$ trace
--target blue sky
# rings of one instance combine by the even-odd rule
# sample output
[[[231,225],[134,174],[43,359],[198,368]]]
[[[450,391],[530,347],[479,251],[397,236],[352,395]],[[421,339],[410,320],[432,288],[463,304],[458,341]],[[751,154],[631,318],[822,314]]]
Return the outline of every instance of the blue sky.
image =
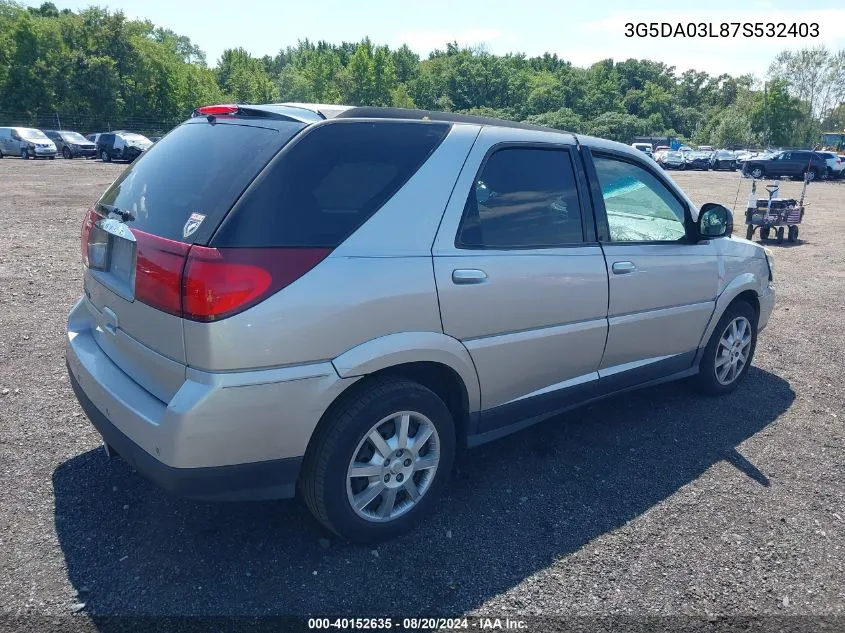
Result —
[[[462,44],[484,44],[491,53],[522,52],[535,56],[548,50],[582,67],[608,57],[619,60],[631,57],[655,59],[676,66],[679,72],[692,67],[715,75],[724,72],[734,74],[753,73],[762,79],[774,54],[784,49],[823,44],[835,50],[845,48],[845,4],[840,0],[816,0],[804,3],[775,0],[709,0],[703,3],[679,0],[642,3],[643,8],[631,9],[632,3],[619,0],[565,2],[561,0],[500,1],[496,0],[357,1],[317,0],[306,2],[259,0],[244,3],[210,0],[101,0],[95,4],[123,10],[130,17],[144,17],[189,37],[205,51],[212,66],[225,48],[242,46],[257,56],[273,53],[304,38],[334,42],[357,41],[368,35],[373,41],[394,46],[406,43],[423,56],[455,39]],[[625,38],[625,22],[818,22],[821,37],[802,39],[741,38],[722,40],[667,38]],[[89,1],[53,0],[56,7],[77,10],[95,3]],[[30,0],[24,4],[38,6],[41,2]]]

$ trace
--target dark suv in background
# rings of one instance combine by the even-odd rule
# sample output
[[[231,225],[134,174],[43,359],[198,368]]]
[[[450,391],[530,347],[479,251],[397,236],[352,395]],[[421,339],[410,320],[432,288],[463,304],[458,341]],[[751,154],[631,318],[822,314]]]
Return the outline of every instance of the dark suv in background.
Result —
[[[808,150],[786,150],[764,159],[747,159],[743,165],[743,175],[750,176],[756,179],[767,177],[772,178],[787,177],[803,179],[806,173],[808,180],[824,178],[827,171],[826,161],[816,153]]]
[[[96,157],[96,146],[97,145],[77,132],[70,131],[44,130],[44,132],[55,144],[58,152],[66,159],[70,159],[78,157]]]

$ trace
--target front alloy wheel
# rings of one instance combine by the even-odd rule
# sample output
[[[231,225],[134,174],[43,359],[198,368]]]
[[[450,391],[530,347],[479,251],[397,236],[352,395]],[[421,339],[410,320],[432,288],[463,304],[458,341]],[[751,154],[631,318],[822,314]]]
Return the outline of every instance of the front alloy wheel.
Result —
[[[716,326],[702,354],[697,375],[693,379],[693,385],[701,392],[707,395],[722,395],[733,391],[741,382],[747,374],[753,359],[756,346],[758,317],[754,308],[745,301],[737,300],[726,309]]]
[[[716,377],[721,385],[730,385],[740,376],[748,361],[752,338],[752,325],[745,316],[737,316],[726,327],[719,341],[714,366]]]
[[[381,420],[372,427],[358,445],[347,471],[347,494],[349,502],[357,515],[365,520],[379,522],[392,520],[408,512],[427,492],[436,474],[440,459],[438,433],[432,422],[422,414],[410,411],[402,411]]]
[[[762,168],[760,167],[754,167],[754,168],[750,170],[750,174],[754,179],[758,179],[762,178],[764,173]]]

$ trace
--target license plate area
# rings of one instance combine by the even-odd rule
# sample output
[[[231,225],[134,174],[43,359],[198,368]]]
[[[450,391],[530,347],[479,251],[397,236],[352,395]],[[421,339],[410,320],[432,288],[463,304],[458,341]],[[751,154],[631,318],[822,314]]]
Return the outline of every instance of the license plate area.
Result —
[[[98,281],[126,300],[130,301],[134,300],[134,291],[137,248],[134,236],[125,224],[112,219],[106,219],[99,222],[97,232],[100,236],[96,245],[89,242],[89,258],[93,264],[89,270]],[[91,247],[95,247],[96,252],[92,251]]]

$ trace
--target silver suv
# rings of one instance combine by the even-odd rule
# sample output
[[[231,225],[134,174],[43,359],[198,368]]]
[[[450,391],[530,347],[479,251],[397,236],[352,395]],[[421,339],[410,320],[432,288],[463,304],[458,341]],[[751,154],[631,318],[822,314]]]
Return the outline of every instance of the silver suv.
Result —
[[[636,149],[614,142],[493,119],[422,111],[289,105],[202,107],[123,172],[88,213],[83,224],[84,294],[68,316],[67,362],[75,394],[107,445],[149,478],[174,493],[204,499],[262,499],[301,496],[318,520],[341,537],[364,542],[392,537],[432,512],[459,450],[493,440],[589,401],[638,387],[687,377],[706,394],[723,394],[735,389],[750,368],[757,336],[773,311],[772,264],[766,249],[732,235],[732,212],[716,203],[698,209],[660,168]]]

